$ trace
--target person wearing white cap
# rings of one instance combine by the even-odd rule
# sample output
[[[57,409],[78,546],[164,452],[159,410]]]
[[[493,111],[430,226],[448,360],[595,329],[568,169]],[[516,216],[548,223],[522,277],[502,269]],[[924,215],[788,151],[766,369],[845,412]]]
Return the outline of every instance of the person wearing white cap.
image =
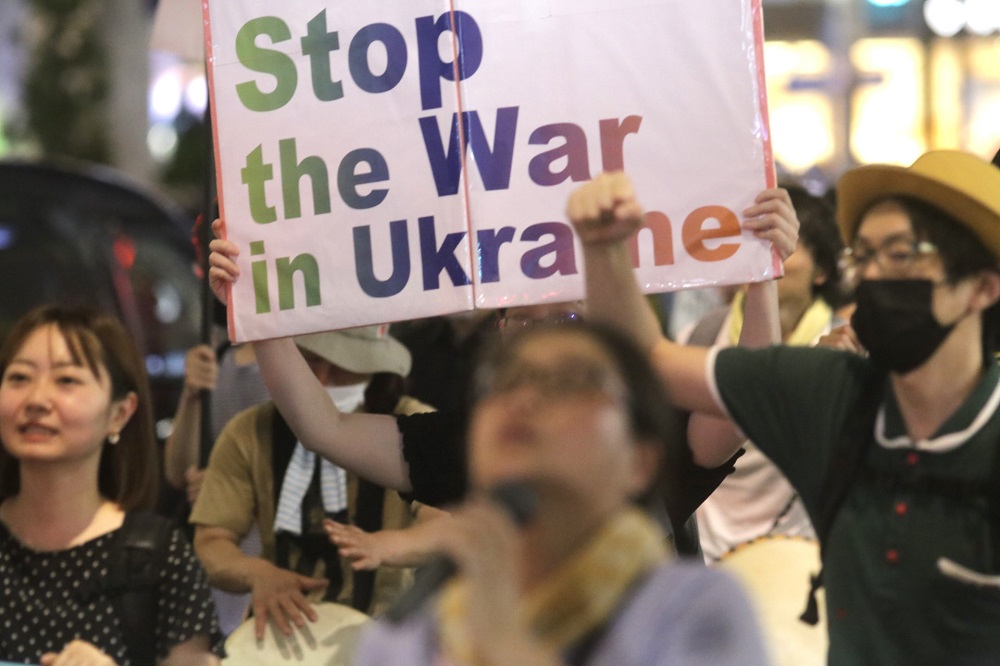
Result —
[[[639,292],[629,264],[626,241],[642,223],[642,209],[625,174],[607,174],[583,186],[570,198],[569,215],[584,245],[590,315],[625,327],[649,354],[677,407],[729,417],[775,462],[799,492],[821,539],[831,664],[1000,664],[1000,407],[1000,371],[996,359],[1000,289],[1000,170],[984,160],[960,151],[932,151],[907,168],[873,164],[848,171],[838,183],[838,222],[848,249],[843,259],[857,286],[849,352],[831,349],[775,346],[761,350],[710,350],[679,346],[663,338]],[[709,466],[733,452],[692,441],[695,461]]]
[[[318,597],[352,606],[366,613],[379,610],[408,582],[408,572],[401,569],[382,569],[375,572],[355,572],[339,556],[323,530],[323,519],[334,518],[370,531],[407,526],[411,517],[409,506],[398,497],[318,457],[294,435],[272,401],[241,412],[226,425],[213,448],[201,491],[189,517],[195,528],[194,548],[205,567],[211,584],[231,592],[251,592],[257,638],[262,638],[269,618],[286,634],[317,616],[309,600]],[[430,407],[403,394],[404,379],[412,364],[409,352],[387,333],[387,325],[300,336],[294,339],[307,365],[324,388],[325,398],[344,413],[410,414],[430,411]],[[262,557],[241,553],[238,543],[256,525],[262,537]]]

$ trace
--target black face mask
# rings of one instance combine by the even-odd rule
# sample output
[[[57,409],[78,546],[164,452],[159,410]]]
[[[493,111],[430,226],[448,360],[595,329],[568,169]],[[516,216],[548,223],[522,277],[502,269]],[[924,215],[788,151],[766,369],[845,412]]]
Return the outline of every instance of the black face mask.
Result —
[[[850,321],[860,343],[866,348],[873,362],[892,372],[903,374],[915,369],[928,360],[953,330],[956,324],[941,325],[932,313],[933,282],[923,279],[863,280],[856,289],[857,307]]]

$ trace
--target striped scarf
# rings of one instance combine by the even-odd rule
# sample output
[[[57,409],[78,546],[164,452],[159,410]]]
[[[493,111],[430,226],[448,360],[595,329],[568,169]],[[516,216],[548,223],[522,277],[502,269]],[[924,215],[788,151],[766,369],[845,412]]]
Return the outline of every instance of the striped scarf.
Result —
[[[286,470],[279,497],[274,528],[275,532],[284,531],[297,535],[302,535],[302,503],[314,474],[317,456],[298,441],[294,449]],[[323,507],[326,513],[337,513],[347,508],[347,479],[345,470],[324,459],[320,459],[320,488]],[[364,393],[367,383],[325,388],[340,412],[345,413],[354,412],[364,404]]]

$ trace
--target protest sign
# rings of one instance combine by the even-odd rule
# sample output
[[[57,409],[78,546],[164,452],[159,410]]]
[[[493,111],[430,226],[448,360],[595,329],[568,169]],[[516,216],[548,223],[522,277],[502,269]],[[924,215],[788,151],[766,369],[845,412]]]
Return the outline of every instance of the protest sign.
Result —
[[[584,295],[579,249],[563,214],[568,193],[603,170],[626,169],[650,213],[636,245],[637,276],[646,292],[770,279],[780,271],[768,244],[740,232],[738,215],[773,178],[763,85],[760,0],[451,0],[415,0],[405,3],[316,0],[276,3],[261,0],[204,0],[220,196],[227,237],[239,245],[242,276],[231,292],[231,335],[241,341],[502,306],[575,299]]]

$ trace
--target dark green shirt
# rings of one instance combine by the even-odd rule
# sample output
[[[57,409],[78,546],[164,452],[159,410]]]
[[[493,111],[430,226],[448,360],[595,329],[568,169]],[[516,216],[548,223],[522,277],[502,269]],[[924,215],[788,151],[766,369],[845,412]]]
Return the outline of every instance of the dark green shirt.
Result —
[[[969,397],[930,440],[914,443],[908,438],[888,380],[865,463],[832,524],[823,553],[831,664],[1000,664],[1000,573],[989,527],[986,496],[967,489],[990,478],[1000,438],[1000,370],[992,365]],[[724,349],[715,357],[714,374],[718,396],[735,422],[778,466],[796,488],[814,521],[820,510],[823,484],[831,458],[838,450],[844,424],[857,407],[858,397],[873,369],[865,357],[826,349],[774,347],[762,350]],[[994,586],[977,586],[940,573],[938,559],[947,558],[975,572],[997,576]]]

